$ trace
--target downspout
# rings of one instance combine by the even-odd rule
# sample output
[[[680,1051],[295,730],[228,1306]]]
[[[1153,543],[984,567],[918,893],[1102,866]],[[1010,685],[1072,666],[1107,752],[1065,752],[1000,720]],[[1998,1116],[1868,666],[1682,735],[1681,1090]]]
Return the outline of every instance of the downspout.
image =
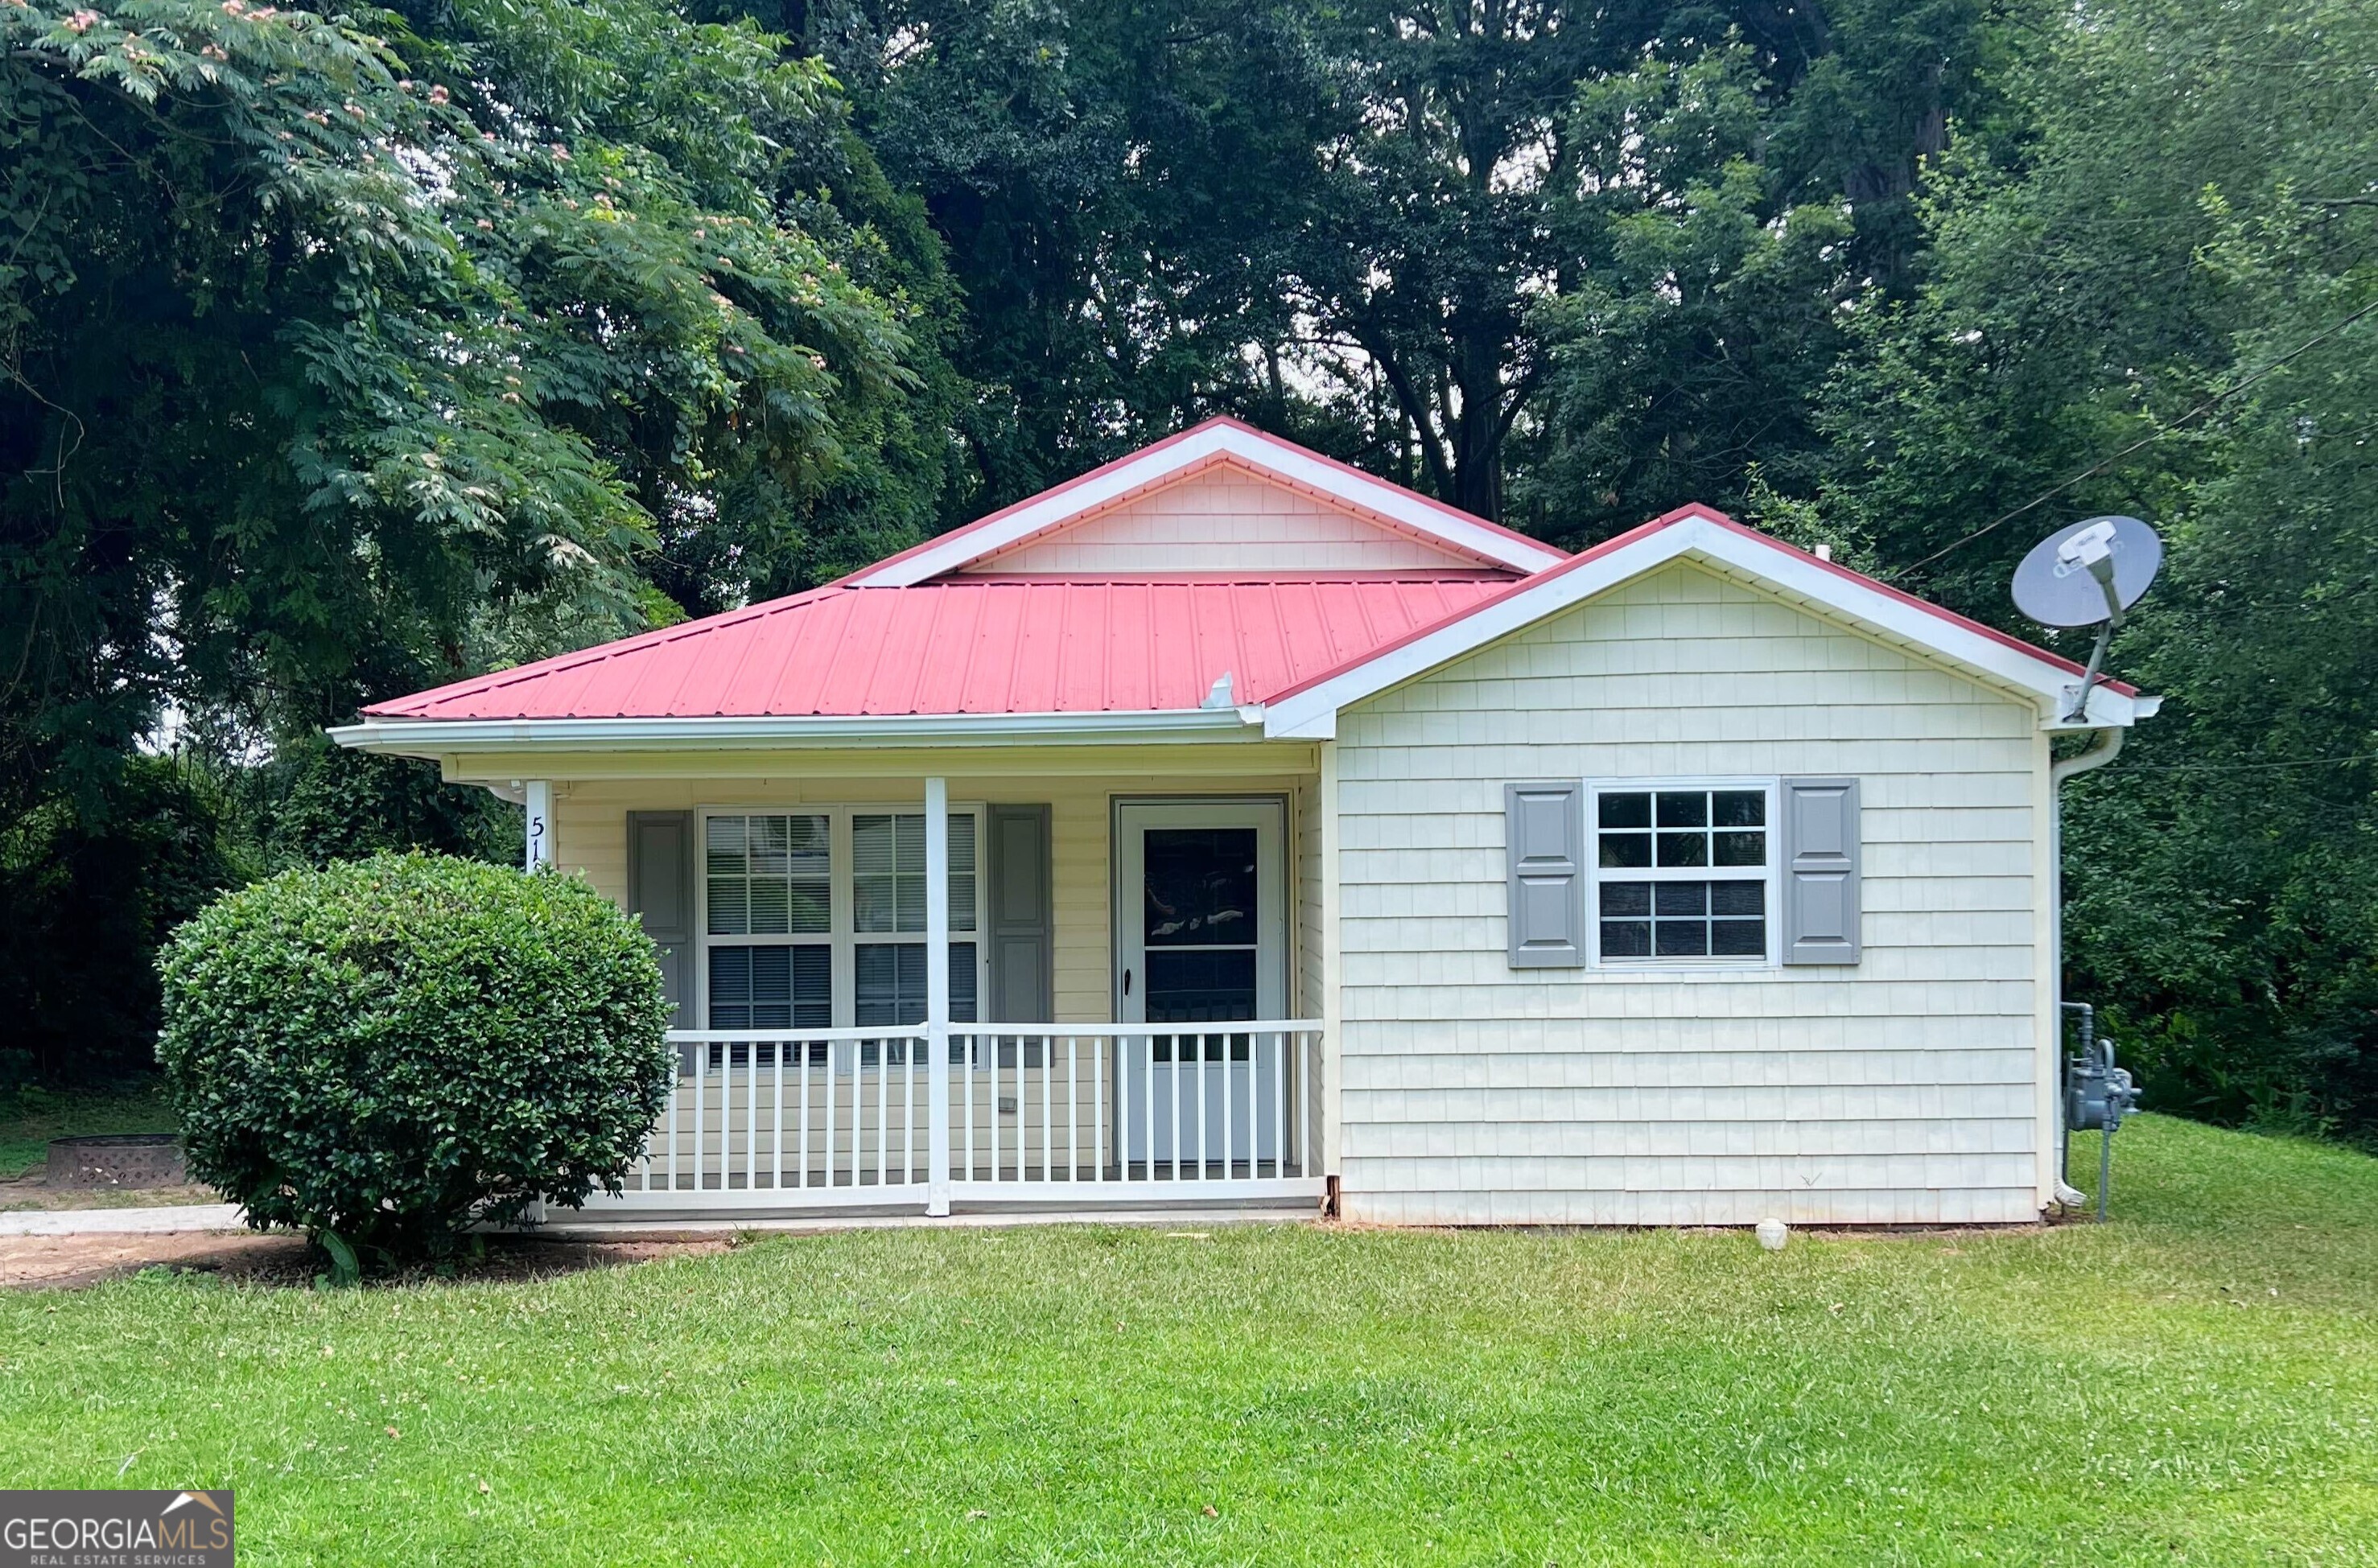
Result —
[[[2112,762],[2121,749],[2126,731],[2119,726],[2096,730],[2092,746],[2070,757],[2052,761],[2049,773],[2051,791],[2050,852],[2051,865],[2051,942],[2054,963],[2054,1041],[2056,1075],[2060,1092],[2055,1095],[2056,1138],[2059,1158],[2054,1182],[2058,1202],[2070,1207],[2082,1202],[2084,1195],[2069,1186],[2065,1175],[2066,1129],[2062,1088],[2064,1071],[2063,1021],[2068,1010],[2064,997],[2063,887],[2061,788],[2068,780]]]

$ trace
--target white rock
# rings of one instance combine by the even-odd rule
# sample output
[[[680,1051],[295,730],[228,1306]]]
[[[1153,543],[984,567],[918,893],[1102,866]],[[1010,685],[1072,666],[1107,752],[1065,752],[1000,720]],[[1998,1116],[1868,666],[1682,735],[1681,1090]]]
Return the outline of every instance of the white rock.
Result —
[[[1770,1251],[1780,1251],[1785,1247],[1789,1235],[1789,1227],[1781,1219],[1771,1216],[1759,1221],[1756,1227],[1757,1238],[1761,1248]]]

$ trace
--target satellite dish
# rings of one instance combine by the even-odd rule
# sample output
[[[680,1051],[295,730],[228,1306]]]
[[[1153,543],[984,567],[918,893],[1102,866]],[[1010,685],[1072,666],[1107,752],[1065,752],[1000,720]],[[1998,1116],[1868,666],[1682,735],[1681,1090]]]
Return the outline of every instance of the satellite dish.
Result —
[[[2144,594],[2161,568],[2163,545],[2152,527],[2126,515],[2089,519],[2045,538],[2030,551],[2016,569],[2012,586],[2013,602],[2028,617],[2048,627],[2069,628],[2116,621]]]
[[[2069,689],[2064,723],[2084,722],[2088,696],[2101,676],[2111,634],[2156,579],[2164,556],[2160,539],[2152,528],[2135,518],[2115,515],[2090,519],[2052,534],[2035,546],[2018,566],[2010,589],[2015,604],[2029,618],[2054,628],[2099,628],[2082,682]]]

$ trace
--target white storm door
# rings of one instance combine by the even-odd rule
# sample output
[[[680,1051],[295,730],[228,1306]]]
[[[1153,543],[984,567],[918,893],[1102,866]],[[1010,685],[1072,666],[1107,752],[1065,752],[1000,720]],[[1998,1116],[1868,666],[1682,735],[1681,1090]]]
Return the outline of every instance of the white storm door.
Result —
[[[1289,928],[1282,801],[1243,800],[1122,802],[1116,807],[1115,996],[1118,1020],[1129,1023],[1210,1024],[1285,1017]],[[1277,1168],[1282,1046],[1279,1038],[1219,1029],[1187,1029],[1120,1041],[1115,1063],[1116,1124],[1125,1130],[1125,1176],[1176,1179],[1255,1175],[1266,1162]]]

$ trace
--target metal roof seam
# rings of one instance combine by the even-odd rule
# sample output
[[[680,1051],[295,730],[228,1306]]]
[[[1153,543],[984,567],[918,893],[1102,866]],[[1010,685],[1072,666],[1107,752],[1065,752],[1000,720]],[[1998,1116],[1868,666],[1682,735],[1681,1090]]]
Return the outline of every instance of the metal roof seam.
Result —
[[[1116,704],[1112,682],[1113,662],[1102,655],[1095,660],[1098,681],[1099,706],[1101,711],[1114,711]],[[1099,612],[1099,646],[1101,651],[1108,645],[1112,625],[1112,595],[1101,594],[1095,597]]]
[[[783,640],[783,648],[766,664],[767,673],[762,686],[771,692],[785,692],[799,644],[799,638],[788,637]],[[803,622],[838,619],[847,626],[850,613],[850,603],[847,596],[837,592],[816,600],[809,613],[800,617]],[[722,700],[733,693],[737,688],[731,683],[721,690]],[[750,661],[748,657],[738,664],[738,678]],[[756,647],[751,656],[757,656]],[[756,670],[762,666],[750,665]]]
[[[969,700],[968,685],[976,650],[981,643],[984,623],[992,604],[987,596],[974,596],[959,635],[954,639],[951,667],[944,676],[949,695],[947,706],[953,712],[967,712]]]
[[[1267,602],[1264,606],[1271,645],[1282,674],[1291,667],[1288,657],[1286,628],[1281,616],[1280,594],[1267,595]],[[1234,700],[1241,701],[1253,700],[1256,692],[1269,689],[1274,682],[1267,678],[1258,680],[1254,671],[1248,671],[1242,676],[1234,692]]]
[[[1017,706],[1017,695],[1020,679],[1025,639],[1019,635],[1011,639],[1006,650],[1005,667],[1001,682],[998,699],[1002,711],[1015,711]],[[1012,595],[1021,601],[1014,606],[1019,623],[1029,614],[1032,589],[1026,585]]]
[[[846,600],[847,609],[842,634],[833,639],[818,677],[819,707],[824,708],[824,693],[837,688],[847,658],[871,657],[875,651],[871,649],[853,652],[861,640],[850,635],[851,626],[861,615],[865,601],[854,595]],[[854,712],[867,713],[862,684],[862,698]]]

